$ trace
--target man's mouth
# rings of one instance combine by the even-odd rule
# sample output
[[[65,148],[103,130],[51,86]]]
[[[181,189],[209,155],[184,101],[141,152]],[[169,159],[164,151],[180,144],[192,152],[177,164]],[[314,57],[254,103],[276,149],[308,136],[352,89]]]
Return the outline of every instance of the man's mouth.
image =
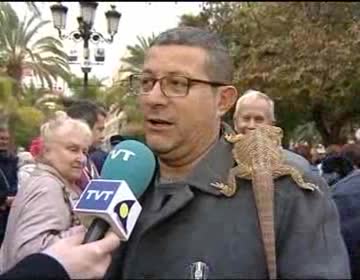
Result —
[[[148,121],[147,122],[151,128],[155,128],[158,129],[163,128],[167,128],[172,125],[173,125],[173,123],[167,120],[155,118],[150,118],[146,120]]]

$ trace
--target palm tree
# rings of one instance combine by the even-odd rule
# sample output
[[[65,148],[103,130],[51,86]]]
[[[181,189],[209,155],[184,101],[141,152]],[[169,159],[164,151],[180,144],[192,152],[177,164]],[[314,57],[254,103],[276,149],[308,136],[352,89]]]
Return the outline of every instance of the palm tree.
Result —
[[[21,91],[21,84],[23,77],[23,69],[30,69],[40,81],[43,87],[47,84],[51,89],[54,80],[60,77],[68,81],[69,73],[68,57],[66,53],[61,50],[62,44],[59,40],[49,36],[45,36],[35,40],[34,37],[45,26],[51,21],[37,20],[37,14],[32,15],[29,20],[26,18],[21,22],[12,7],[7,2],[2,2],[0,6],[0,60],[2,65],[6,70],[7,75],[16,80],[18,89],[14,92],[14,96],[19,99],[19,94]]]
[[[15,83],[15,81],[9,77],[8,77],[1,75],[1,71],[0,74],[0,115],[7,115],[15,111],[16,111],[18,104],[14,97],[12,95],[13,88]]]
[[[73,98],[78,99],[87,99],[95,101],[102,102],[104,98],[104,93],[105,95],[104,88],[105,88],[104,83],[105,78],[103,79],[99,79],[94,76],[89,79],[88,84],[88,89],[85,93],[84,89],[84,85],[83,78],[72,75],[70,79],[69,80],[69,89],[71,90],[73,94]]]
[[[44,4],[41,2],[25,2],[27,6],[28,9],[35,15],[39,17],[41,17],[41,14],[40,9],[38,5],[40,4],[40,5]]]
[[[129,53],[129,55],[121,59],[121,62],[125,63],[127,66],[124,67],[119,70],[121,72],[126,72],[133,73],[140,72],[144,61],[145,55],[146,52],[149,47],[156,37],[153,32],[150,37],[146,38],[141,36],[137,36],[138,43],[133,46],[127,46],[127,50]]]
[[[107,90],[104,101],[110,109],[109,112],[109,120],[115,121],[119,120],[118,125],[119,133],[128,135],[133,134],[142,135],[142,126],[143,116],[140,111],[135,97],[129,90],[128,82],[126,79],[128,74],[137,73],[141,71],[147,49],[150,47],[156,37],[153,33],[151,36],[146,38],[141,36],[137,36],[138,43],[133,46],[127,46],[128,55],[120,60],[124,63],[118,71],[119,75],[118,80]]]

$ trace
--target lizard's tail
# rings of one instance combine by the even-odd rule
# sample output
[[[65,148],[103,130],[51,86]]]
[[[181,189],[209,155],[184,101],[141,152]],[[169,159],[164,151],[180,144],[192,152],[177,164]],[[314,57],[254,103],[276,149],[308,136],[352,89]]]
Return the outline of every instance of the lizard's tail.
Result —
[[[264,248],[268,271],[269,277],[271,279],[276,279],[277,277],[276,254],[274,222],[274,184],[272,178],[270,174],[259,174],[259,171],[254,171],[253,182],[254,193],[257,210]]]

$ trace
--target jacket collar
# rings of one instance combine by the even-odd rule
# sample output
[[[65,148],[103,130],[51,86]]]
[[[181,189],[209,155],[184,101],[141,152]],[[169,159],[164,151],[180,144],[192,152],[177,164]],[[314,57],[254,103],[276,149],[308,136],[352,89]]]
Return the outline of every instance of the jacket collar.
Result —
[[[220,182],[226,183],[229,169],[234,166],[234,161],[232,155],[232,145],[226,141],[224,137],[224,133],[230,133],[234,131],[228,125],[224,123],[222,124],[220,136],[218,140],[215,144],[205,156],[195,167],[190,175],[182,182],[174,183],[174,185],[178,185],[180,183],[193,187],[203,192],[218,196],[222,194],[215,188],[210,184]],[[169,188],[172,184],[161,184],[158,182],[156,182],[157,187],[162,188]]]
[[[208,153],[197,165],[187,179],[182,182],[170,183],[159,183],[158,178],[154,181],[154,187],[150,188],[148,192],[148,199],[142,200],[143,209],[147,209],[146,214],[142,215],[138,224],[139,234],[142,234],[151,228],[160,223],[187,205],[193,199],[195,195],[192,189],[197,189],[205,193],[217,196],[220,196],[220,192],[210,184],[217,182],[226,182],[229,169],[235,164],[231,153],[232,145],[226,141],[221,133],[220,138]]]
[[[192,187],[194,187],[204,192],[218,196],[222,194],[215,188],[210,184],[220,182],[226,183],[229,170],[234,165],[234,161],[232,157],[232,145],[225,140],[222,135],[215,145],[208,153],[198,164],[188,178],[187,177],[186,183]]]
[[[71,198],[74,199],[75,199],[79,196],[81,192],[79,188],[74,184],[71,183],[67,180],[53,167],[45,163],[38,162],[36,166],[36,169],[41,172],[42,171],[48,173],[49,173],[58,179],[66,188],[70,193]]]

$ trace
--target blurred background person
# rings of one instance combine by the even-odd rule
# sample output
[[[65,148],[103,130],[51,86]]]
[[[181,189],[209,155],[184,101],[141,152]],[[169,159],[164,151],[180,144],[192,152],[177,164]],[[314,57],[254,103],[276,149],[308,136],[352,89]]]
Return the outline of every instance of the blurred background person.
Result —
[[[111,149],[115,147],[116,145],[125,140],[125,138],[119,134],[115,134],[117,135],[112,135],[109,140],[110,140],[110,143]]]
[[[319,144],[317,145],[311,149],[312,163],[314,165],[317,167],[321,175],[321,163],[326,156],[326,151],[323,145],[321,144]]]
[[[17,192],[18,178],[17,171],[18,173],[18,158],[15,154],[10,151],[10,133],[7,122],[3,121],[5,122],[0,123],[0,246],[3,240],[5,232],[10,208]]]
[[[36,162],[35,159],[31,153],[26,151],[25,151],[18,153],[18,155],[19,160],[18,161],[18,190],[30,177],[36,166]]]
[[[349,160],[353,166],[353,170],[346,176],[336,183],[333,188],[333,198],[339,211],[341,228],[344,239],[349,253],[352,276],[353,280],[360,278],[360,168],[360,144],[346,144],[341,151],[341,155]]]
[[[326,149],[326,155],[329,156],[336,156],[340,155],[342,148],[342,146],[337,144],[331,144],[333,145],[329,145]]]
[[[42,154],[30,178],[20,189],[11,208],[3,244],[0,250],[0,263],[3,272],[9,269],[22,259],[30,254],[42,251],[57,240],[70,234],[70,228],[80,223],[72,211],[73,202],[79,198],[81,191],[75,183],[80,177],[83,166],[86,159],[86,154],[91,144],[92,134],[88,125],[84,121],[71,119],[63,112],[59,112],[54,119],[49,121],[42,127],[41,136],[43,143]]]
[[[293,148],[293,152],[294,152],[299,155],[306,159],[310,164],[311,170],[317,174],[320,175],[320,174],[319,170],[315,164],[313,164],[311,152],[311,148],[308,145],[300,144],[298,145],[297,145]]]
[[[340,180],[344,178],[353,171],[354,167],[350,160],[342,155],[338,154],[340,155],[330,155],[325,157],[321,163],[321,173],[323,178],[325,179],[329,186],[333,186],[335,184]]]
[[[356,130],[355,135],[355,143],[360,144],[360,128]]]

